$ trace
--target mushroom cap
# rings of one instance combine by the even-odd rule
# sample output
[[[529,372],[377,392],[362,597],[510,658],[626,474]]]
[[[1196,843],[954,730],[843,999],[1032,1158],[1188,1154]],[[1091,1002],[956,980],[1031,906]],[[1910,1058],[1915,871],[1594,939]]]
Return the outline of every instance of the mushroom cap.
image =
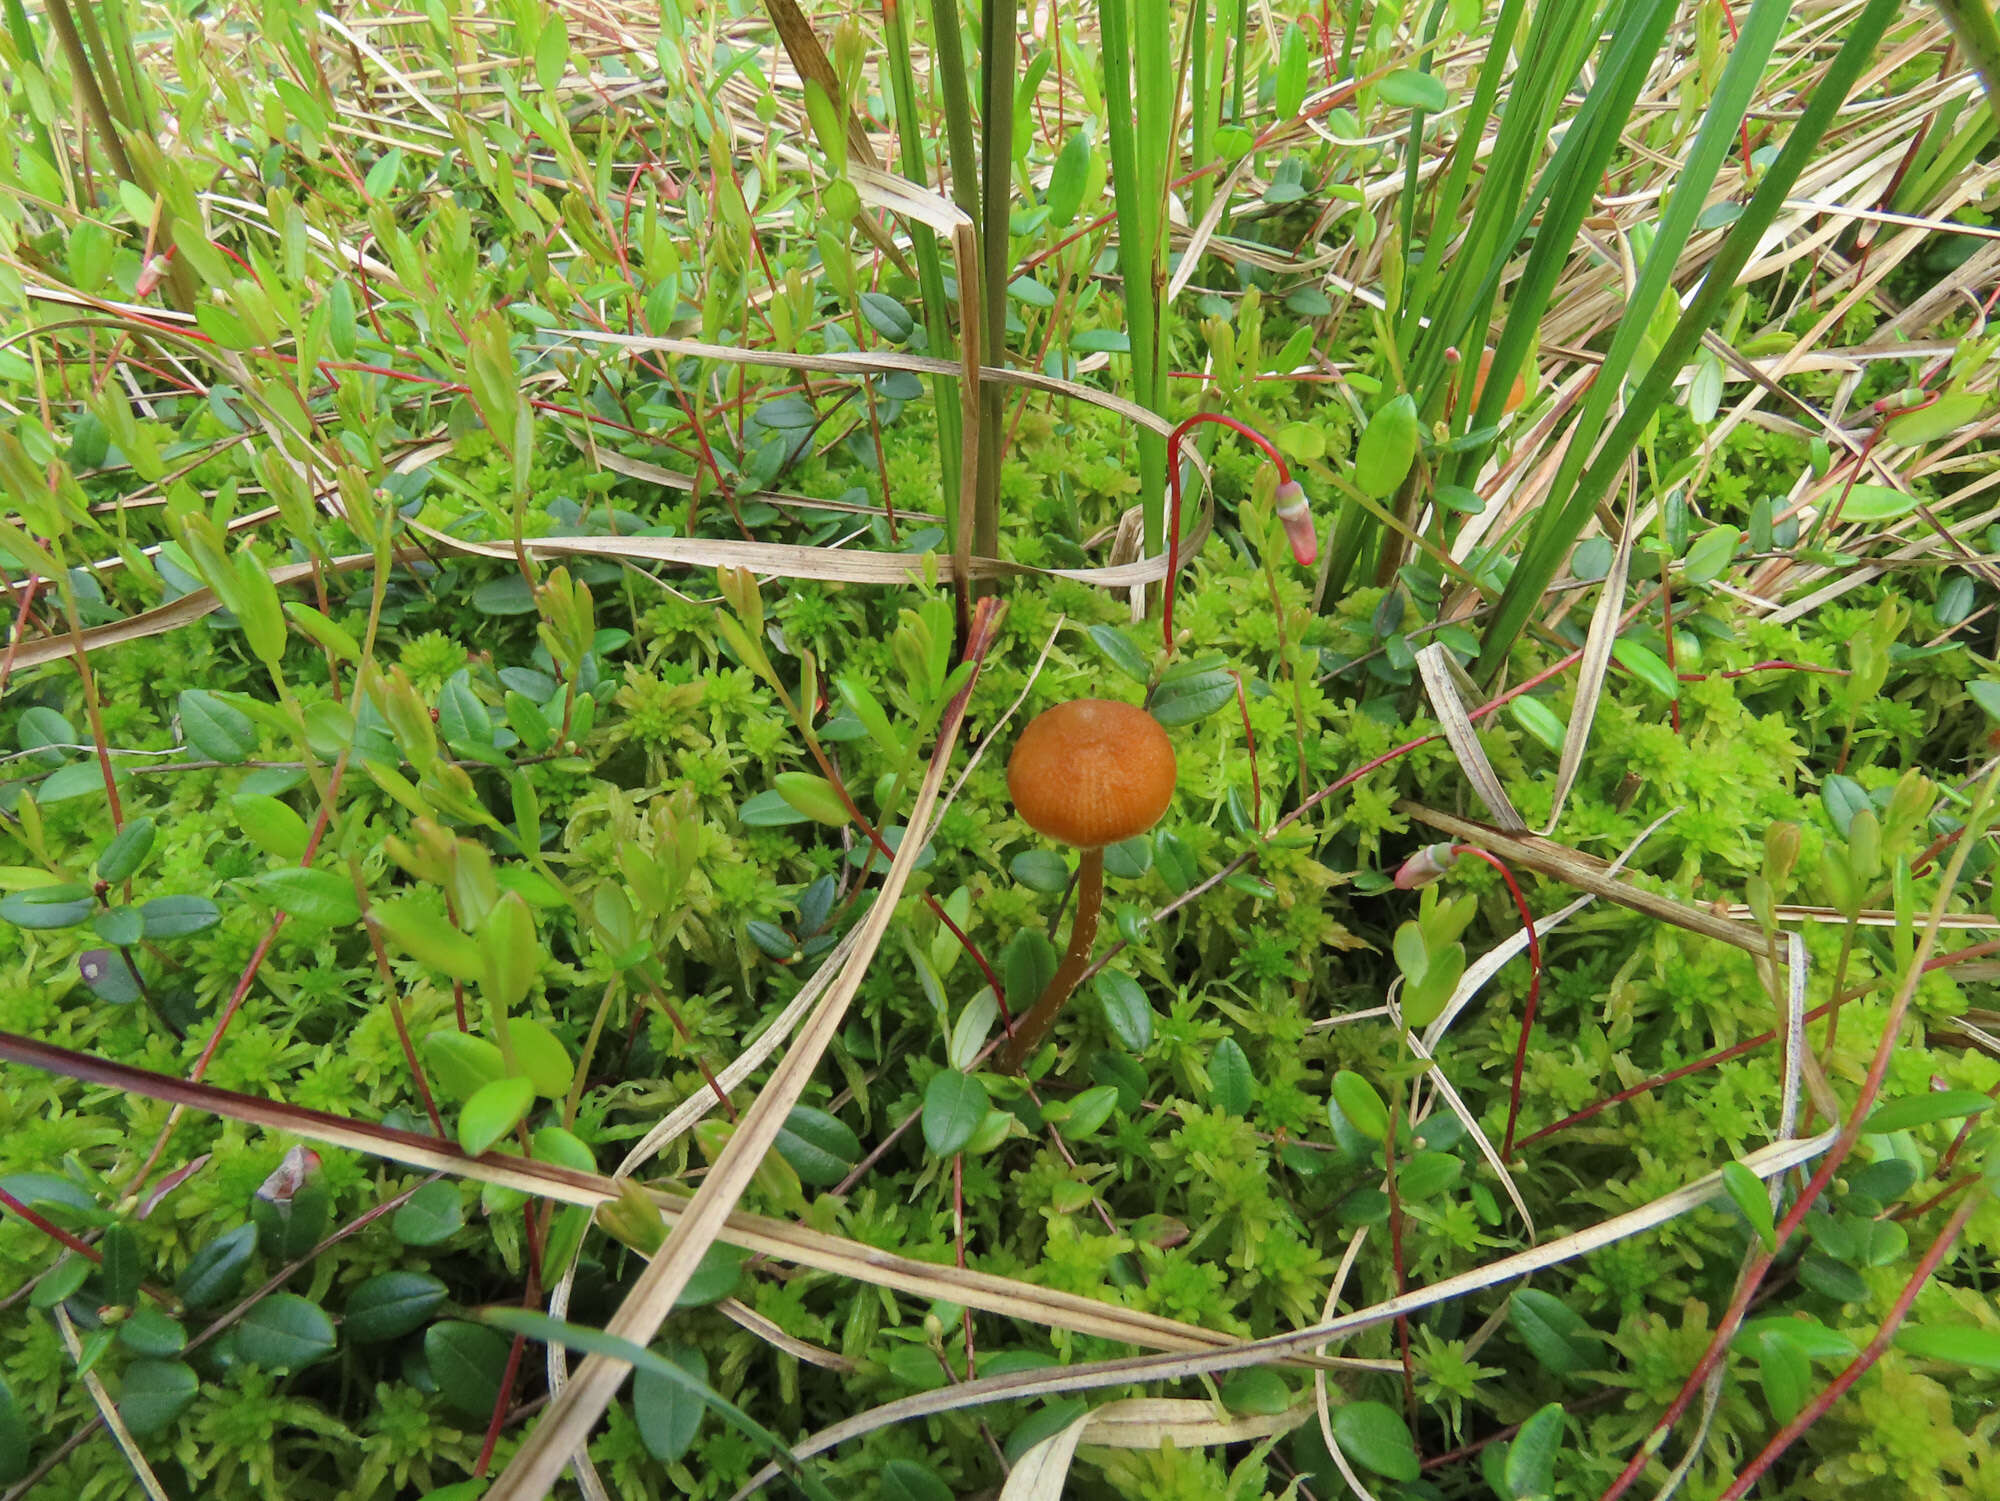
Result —
[[[1081,699],[1054,706],[1031,721],[1018,740],[1008,764],[1008,785],[1017,813],[1029,826],[1045,836],[1081,849],[1097,848],[1132,838],[1155,825],[1170,803],[1176,783],[1176,758],[1165,730],[1146,710],[1120,701]]]

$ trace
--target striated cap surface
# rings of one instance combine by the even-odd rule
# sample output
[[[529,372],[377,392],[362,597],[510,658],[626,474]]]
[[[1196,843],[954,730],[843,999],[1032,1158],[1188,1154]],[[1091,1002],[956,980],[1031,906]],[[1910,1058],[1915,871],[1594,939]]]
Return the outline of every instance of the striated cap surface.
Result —
[[[1150,828],[1166,810],[1175,788],[1176,760],[1166,732],[1145,709],[1115,700],[1079,699],[1050,708],[1030,722],[1014,748],[1008,767],[1008,788],[1019,817],[1044,836],[1078,848],[1095,848],[1132,838]]]

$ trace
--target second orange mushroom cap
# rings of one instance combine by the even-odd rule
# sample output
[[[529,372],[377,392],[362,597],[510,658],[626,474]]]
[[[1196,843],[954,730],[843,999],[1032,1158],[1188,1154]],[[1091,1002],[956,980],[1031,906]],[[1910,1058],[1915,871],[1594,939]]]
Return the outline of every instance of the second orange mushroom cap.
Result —
[[[1152,827],[1166,810],[1174,792],[1177,770],[1173,748],[1164,730],[1147,710],[1117,700],[1081,699],[1054,706],[1031,721],[1016,744],[1008,766],[1008,788],[1019,816],[1039,833],[1074,847],[1091,850],[1132,838]]]

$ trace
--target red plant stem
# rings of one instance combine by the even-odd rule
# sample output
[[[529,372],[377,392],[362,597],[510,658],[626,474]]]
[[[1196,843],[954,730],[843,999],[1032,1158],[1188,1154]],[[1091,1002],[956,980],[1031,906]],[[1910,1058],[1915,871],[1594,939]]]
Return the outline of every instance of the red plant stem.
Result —
[[[1476,846],[1461,844],[1452,847],[1453,855],[1467,855],[1483,860],[1498,871],[1509,890],[1524,924],[1530,963],[1530,981],[1512,1070],[1509,1109],[1501,1155],[1503,1161],[1511,1156],[1521,1097],[1521,1084],[1531,1031],[1537,1014],[1542,960],[1535,923],[1518,883],[1508,866],[1492,853]]]
[[[17,650],[22,634],[31,612],[35,594],[41,582],[38,576],[31,574],[23,582],[13,630],[10,634],[4,655],[0,657],[0,694],[4,694],[6,684],[10,679]]]
[[[1930,967],[1945,899],[1964,867],[1964,850],[1960,849],[1944,876],[1943,888],[1924,927],[1914,956],[1915,962],[1903,976],[1888,1009],[1869,1070],[1845,1121],[1789,1210],[1777,1224],[1770,1249],[1759,1248],[1743,1271],[1737,1292],[1686,1383],[1600,1501],[1617,1501],[1632,1485],[1720,1359],[1739,1328],[1745,1310],[1774,1261],[1832,1181],[1862,1135],[1868,1115],[1878,1099],[1902,1028],[1909,1014],[1922,973]],[[1970,823],[1987,817],[2000,771],[1985,782]]]
[[[1102,895],[1103,849],[1084,850],[1079,864],[1078,901],[1068,946],[1061,962],[1039,998],[1014,1029],[1000,1055],[998,1068],[1004,1073],[1018,1073],[1046,1037],[1062,1007],[1088,967],[1097,930]]]
[[[50,1221],[29,1207],[5,1189],[0,1189],[0,1207],[12,1212],[33,1227],[70,1250],[95,1263],[102,1263],[101,1253],[68,1231]]]
[[[1163,593],[1163,630],[1166,650],[1170,655],[1174,649],[1173,612],[1179,557],[1182,504],[1180,446],[1187,433],[1198,424],[1211,423],[1227,427],[1258,445],[1275,465],[1281,485],[1289,483],[1292,477],[1285,459],[1268,439],[1242,422],[1219,413],[1199,412],[1185,419],[1172,430],[1167,439],[1167,460],[1170,489],[1168,564]]]
[[[1524,1148],[1548,1136],[1588,1120],[1610,1108],[1702,1070],[1725,1063],[1775,1041],[1778,1035],[1775,1030],[1767,1031],[1650,1078],[1597,1101],[1521,1139],[1520,1145]],[[1927,972],[2000,951],[2000,943],[1975,945],[1927,960],[1923,968]],[[1866,993],[1873,986],[1856,986],[1806,1012],[1801,1023],[1809,1023],[1838,1011],[1842,1006]],[[1941,1167],[1951,1160],[1949,1152]]]
[[[1917,1266],[1870,1344],[1832,1380],[1824,1391],[1784,1426],[1723,1493],[1721,1501],[1741,1501],[1769,1468],[1772,1463],[1830,1409],[1835,1402],[1886,1353],[1896,1331],[1907,1316],[1921,1288],[1954,1245],[1971,1215],[1985,1203],[1984,1193],[1969,1196],[1957,1210]]]

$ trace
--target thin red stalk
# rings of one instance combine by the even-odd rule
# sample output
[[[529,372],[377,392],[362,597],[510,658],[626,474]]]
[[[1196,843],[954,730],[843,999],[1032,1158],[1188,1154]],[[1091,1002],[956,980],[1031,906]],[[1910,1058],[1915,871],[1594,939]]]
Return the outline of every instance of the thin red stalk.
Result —
[[[1530,981],[1512,1070],[1509,1109],[1501,1155],[1503,1162],[1511,1155],[1521,1096],[1521,1083],[1530,1036],[1538,1008],[1542,958],[1534,920],[1519,886],[1509,867],[1490,852],[1473,845],[1453,845],[1453,855],[1468,855],[1481,859],[1497,870],[1508,887],[1524,925],[1530,962]]]
[[[1916,1268],[1869,1345],[1829,1383],[1828,1387],[1778,1432],[1724,1492],[1721,1501],[1741,1501],[1775,1461],[1826,1412],[1885,1353],[1923,1286],[1955,1243],[1970,1217],[1985,1202],[1985,1194],[1976,1194],[1961,1204]]]
[[[1167,447],[1170,493],[1168,564],[1163,593],[1163,631],[1166,650],[1170,655],[1174,648],[1173,613],[1179,558],[1182,507],[1180,446],[1188,432],[1201,423],[1212,423],[1226,427],[1249,439],[1263,450],[1275,465],[1281,484],[1289,484],[1291,476],[1288,464],[1272,443],[1261,434],[1238,420],[1221,414],[1204,412],[1194,414],[1177,425],[1168,436]]]
[[[30,615],[35,594],[41,582],[37,575],[30,574],[22,584],[20,601],[13,629],[9,636],[4,656],[0,656],[0,694],[3,694],[10,678],[21,635]]]
[[[102,1264],[101,1253],[68,1231],[50,1221],[29,1207],[5,1189],[0,1189],[0,1207],[12,1212],[34,1228],[92,1262]]]
[[[1869,1114],[1878,1099],[1903,1026],[1909,1014],[1921,974],[1930,965],[1945,897],[1964,867],[1964,849],[1955,856],[1917,946],[1914,965],[1905,973],[1891,1002],[1870,1067],[1845,1121],[1801,1192],[1777,1225],[1770,1249],[1759,1248],[1742,1275],[1737,1294],[1723,1316],[1694,1372],[1600,1501],[1618,1501],[1642,1472],[1665,1434],[1687,1408],[1739,1328],[1743,1314],[1773,1262],[1822,1195],[1859,1140]],[[1987,817],[2000,773],[1988,779],[1975,809],[1972,822]]]

